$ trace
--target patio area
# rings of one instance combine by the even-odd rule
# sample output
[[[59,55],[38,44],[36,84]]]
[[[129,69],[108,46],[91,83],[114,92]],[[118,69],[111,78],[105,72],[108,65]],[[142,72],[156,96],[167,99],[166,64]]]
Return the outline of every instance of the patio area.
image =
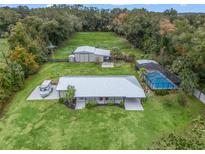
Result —
[[[76,101],[76,107],[75,108],[76,110],[85,108],[85,102],[86,104],[85,98],[77,98]]]
[[[114,67],[114,63],[110,62],[103,62],[101,66],[103,68],[113,68]]]
[[[139,99],[135,98],[126,98],[126,99],[124,104],[125,110],[132,110],[143,111],[144,109]]]

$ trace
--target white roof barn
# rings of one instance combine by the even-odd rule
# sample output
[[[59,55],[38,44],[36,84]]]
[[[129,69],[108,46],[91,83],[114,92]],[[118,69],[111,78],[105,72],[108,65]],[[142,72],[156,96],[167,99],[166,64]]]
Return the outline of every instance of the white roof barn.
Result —
[[[138,98],[144,98],[145,94],[143,89],[137,80],[134,76],[66,76],[60,78],[57,86],[57,90],[59,91],[63,91],[67,90],[68,85],[70,85],[74,86],[76,90],[75,95],[75,97],[117,97]]]
[[[102,49],[89,46],[81,46],[79,47],[72,53],[77,54],[93,54],[97,55],[108,56],[109,58],[110,54],[110,50]]]

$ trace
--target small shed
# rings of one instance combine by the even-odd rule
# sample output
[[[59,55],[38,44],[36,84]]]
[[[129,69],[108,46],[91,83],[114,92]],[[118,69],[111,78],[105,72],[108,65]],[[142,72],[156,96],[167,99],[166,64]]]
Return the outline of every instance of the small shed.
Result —
[[[75,62],[75,55],[69,55],[68,59],[70,63],[71,62]]]
[[[77,48],[73,53],[75,56],[75,61],[78,62],[101,62],[108,61],[110,58],[111,57],[110,50],[102,49],[89,46],[81,46]]]

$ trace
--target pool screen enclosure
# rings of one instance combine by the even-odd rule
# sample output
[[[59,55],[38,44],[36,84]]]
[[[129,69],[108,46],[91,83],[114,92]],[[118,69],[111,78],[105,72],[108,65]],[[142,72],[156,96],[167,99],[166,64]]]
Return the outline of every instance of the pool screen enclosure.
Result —
[[[147,84],[148,84],[150,88],[154,90],[161,89],[175,89],[178,87],[164,75],[158,71],[149,71],[148,73],[144,75],[144,79]]]

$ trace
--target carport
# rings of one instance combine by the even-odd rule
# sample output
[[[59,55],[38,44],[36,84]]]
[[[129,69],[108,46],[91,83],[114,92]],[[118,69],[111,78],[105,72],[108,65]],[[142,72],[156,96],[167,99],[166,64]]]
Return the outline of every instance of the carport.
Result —
[[[126,98],[124,104],[125,110],[136,110],[140,111],[144,110],[140,101],[138,98]]]

